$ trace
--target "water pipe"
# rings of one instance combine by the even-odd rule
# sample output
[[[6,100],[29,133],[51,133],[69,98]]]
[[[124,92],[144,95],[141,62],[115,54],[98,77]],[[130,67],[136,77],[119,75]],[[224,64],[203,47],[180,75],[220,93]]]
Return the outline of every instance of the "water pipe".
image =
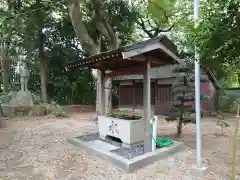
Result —
[[[152,140],[152,151],[153,153],[156,149],[156,141],[155,140],[157,139],[157,135],[158,123],[158,118],[159,117],[155,116],[154,117],[152,120],[152,130],[153,128],[152,137],[153,135]]]

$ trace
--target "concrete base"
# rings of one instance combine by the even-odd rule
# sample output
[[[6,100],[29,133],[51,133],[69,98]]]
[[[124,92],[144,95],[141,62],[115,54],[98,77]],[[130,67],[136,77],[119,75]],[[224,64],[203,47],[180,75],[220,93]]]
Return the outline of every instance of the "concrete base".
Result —
[[[198,177],[204,177],[207,173],[207,167],[204,166],[200,167],[200,168],[195,165],[193,166],[192,167],[191,171],[193,176]]]
[[[163,159],[173,154],[182,150],[184,150],[184,144],[180,142],[175,141],[173,146],[171,147],[167,147],[158,149],[154,152],[149,152],[138,156],[131,159],[127,159],[111,151],[112,150],[119,148],[120,147],[114,146],[112,145],[99,140],[89,141],[85,141],[81,140],[78,138],[70,138],[69,137],[68,142],[86,150],[87,152],[95,155],[103,159],[110,161],[111,163],[129,173],[134,171],[145,166],[153,163],[158,160]]]

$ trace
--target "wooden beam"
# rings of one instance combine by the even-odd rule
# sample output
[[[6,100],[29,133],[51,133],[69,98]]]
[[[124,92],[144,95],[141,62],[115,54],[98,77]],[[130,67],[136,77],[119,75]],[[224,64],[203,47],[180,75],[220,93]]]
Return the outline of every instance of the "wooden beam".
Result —
[[[161,52],[160,48],[158,51],[160,52],[156,52],[152,53],[150,52],[144,56],[151,62],[151,65],[152,67],[157,66],[164,66],[168,64],[169,64],[169,56],[163,52]]]
[[[128,75],[132,75],[136,74],[137,75],[141,74],[142,76],[143,72],[143,69],[144,71],[143,67],[137,67],[133,68],[134,67],[130,68],[120,70],[114,71],[113,71],[105,75],[108,76],[114,77],[117,76]]]
[[[127,59],[130,61],[138,61],[145,62],[146,60],[146,58],[142,55],[138,55],[140,56],[135,56]]]
[[[162,60],[159,59],[155,57],[151,56],[146,56],[147,58],[150,62],[152,66],[162,66],[166,65],[166,61],[162,59]]]
[[[107,77],[111,76],[110,77],[122,76],[129,75],[142,75],[142,73],[143,75],[142,70],[137,71],[135,70],[134,72],[130,72],[116,71],[118,72],[115,71],[106,75]]]

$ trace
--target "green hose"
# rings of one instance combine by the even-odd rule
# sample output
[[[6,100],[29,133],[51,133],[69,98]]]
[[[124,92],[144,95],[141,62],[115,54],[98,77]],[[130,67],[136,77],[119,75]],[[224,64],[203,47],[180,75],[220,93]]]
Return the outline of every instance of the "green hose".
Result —
[[[152,138],[156,144],[157,146],[162,147],[170,147],[174,142],[172,139],[168,138],[162,138],[158,137],[155,139],[154,139],[152,134],[153,130],[151,123],[150,125],[150,133],[152,137]]]

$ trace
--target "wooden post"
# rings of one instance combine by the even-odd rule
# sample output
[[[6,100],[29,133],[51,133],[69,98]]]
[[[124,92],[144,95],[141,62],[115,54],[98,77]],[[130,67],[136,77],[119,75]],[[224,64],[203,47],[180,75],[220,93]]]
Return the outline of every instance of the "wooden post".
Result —
[[[154,109],[156,113],[157,98],[157,86],[158,80],[155,80],[155,88],[154,86],[155,90],[154,93],[155,91],[154,100],[154,108],[156,109]]]
[[[99,115],[104,115],[105,113],[105,92],[104,83],[105,85],[104,71],[100,71],[102,72],[99,72],[99,77],[100,75],[99,80],[100,78],[99,89]]]
[[[110,77],[105,77],[104,82],[105,86],[104,84],[105,90],[105,113],[111,113],[112,109],[112,78]]]
[[[99,114],[100,112],[100,101],[99,103],[100,99],[99,101],[100,86],[100,80],[101,82],[100,78],[100,74],[101,74],[100,70],[96,70],[97,74],[97,78],[96,91],[96,113]]]
[[[151,116],[151,91],[150,69],[150,63],[148,60],[147,62],[144,66],[144,83],[143,81],[144,87],[144,131],[145,135],[144,140],[144,149],[145,153],[147,152],[151,152],[152,148],[151,142],[151,138],[149,124]]]
[[[135,97],[136,95],[136,88],[135,81],[133,81],[133,115],[135,115],[136,101],[135,103],[136,99]]]

